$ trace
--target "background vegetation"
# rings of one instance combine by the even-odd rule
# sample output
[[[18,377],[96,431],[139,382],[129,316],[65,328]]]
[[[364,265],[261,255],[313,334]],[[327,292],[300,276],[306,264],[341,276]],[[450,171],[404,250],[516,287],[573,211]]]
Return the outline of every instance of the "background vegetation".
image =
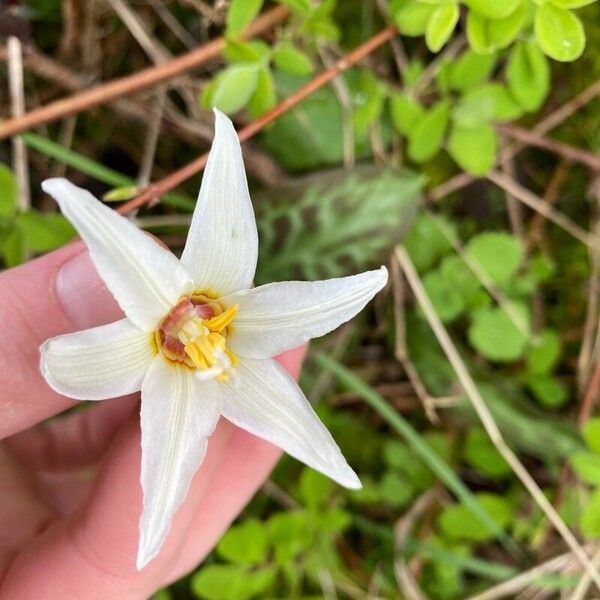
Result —
[[[212,104],[231,114],[239,127],[258,117],[390,23],[400,34],[286,113],[244,146],[262,244],[257,281],[339,276],[386,262],[394,273],[389,290],[353,322],[313,345],[301,383],[365,485],[363,491],[347,492],[287,456],[201,568],[156,597],[232,600],[255,598],[500,598],[585,597],[589,584],[570,549],[540,507],[547,498],[571,531],[597,555],[594,541],[600,533],[600,420],[592,417],[600,386],[598,322],[600,259],[597,243],[600,190],[600,4],[591,0],[337,0],[279,0],[292,14],[260,38],[244,41],[239,34],[267,4],[259,0],[216,1],[31,0],[0,5],[0,35],[20,37],[25,51],[25,96],[28,110],[80,89],[157,64],[224,33],[228,41],[220,58],[166,84],[20,135],[29,152],[23,160],[7,140],[0,149],[0,252],[5,268],[66,243],[74,233],[38,186],[46,176],[63,174],[111,202],[126,200],[206,150],[212,135]],[[199,180],[194,177],[158,204],[131,217],[177,251],[182,248]],[[8,118],[15,98],[9,94],[3,49],[0,92],[1,117]],[[436,339],[447,331],[457,350],[453,365]]]

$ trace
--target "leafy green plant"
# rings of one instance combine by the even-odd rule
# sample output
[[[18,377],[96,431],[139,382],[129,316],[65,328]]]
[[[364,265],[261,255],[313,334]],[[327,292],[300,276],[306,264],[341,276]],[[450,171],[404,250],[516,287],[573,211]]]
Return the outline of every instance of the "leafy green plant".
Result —
[[[569,461],[573,469],[580,479],[592,487],[592,492],[580,516],[580,527],[583,534],[588,537],[597,538],[600,534],[600,418],[592,418],[582,427],[582,433],[588,449],[571,454]]]
[[[24,211],[19,210],[18,193],[18,187],[14,175],[10,169],[4,165],[0,164],[0,248],[3,261],[5,266],[10,267],[23,263],[30,255],[49,251],[61,246],[75,236],[75,231],[65,218],[56,213],[42,212],[32,208]]]
[[[243,600],[260,597],[267,597],[277,581],[281,581],[293,596],[305,585],[304,578],[317,582],[321,570],[336,570],[339,564],[335,548],[335,541],[350,524],[350,517],[334,500],[334,485],[323,476],[309,469],[303,469],[296,492],[301,506],[295,510],[274,512],[267,520],[248,519],[230,528],[218,544],[216,553],[223,562],[202,567],[191,579],[191,589],[196,597],[208,600]]]

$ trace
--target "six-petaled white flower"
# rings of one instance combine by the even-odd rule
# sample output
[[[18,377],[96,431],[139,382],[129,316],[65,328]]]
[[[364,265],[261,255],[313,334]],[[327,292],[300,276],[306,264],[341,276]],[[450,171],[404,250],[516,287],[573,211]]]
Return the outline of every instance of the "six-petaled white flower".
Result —
[[[184,499],[191,480],[205,457],[208,439],[221,415],[248,431],[281,447],[286,452],[350,489],[361,487],[358,478],[292,378],[271,357],[326,333],[353,317],[387,282],[386,268],[343,278],[312,282],[280,282],[252,288],[258,249],[258,237],[237,135],[229,119],[216,110],[215,137],[203,178],[200,193],[181,260],[88,193],[64,179],[45,180],[42,188],[53,196],[86,243],[95,266],[127,317],[114,323],[50,339],[41,346],[41,370],[50,386],[58,392],[79,400],[98,400],[121,396],[141,390],[141,482],[143,497],[137,565],[140,570],[157,554],[170,529],[172,517]]]

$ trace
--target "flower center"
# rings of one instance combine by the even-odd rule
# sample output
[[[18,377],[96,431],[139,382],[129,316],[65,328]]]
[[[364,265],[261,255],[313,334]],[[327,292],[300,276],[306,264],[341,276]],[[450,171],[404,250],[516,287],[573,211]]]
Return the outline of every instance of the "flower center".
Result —
[[[181,298],[178,303],[159,324],[154,336],[157,347],[170,361],[184,365],[196,370],[196,376],[202,380],[214,378],[221,382],[229,379],[230,368],[237,363],[237,358],[227,347],[227,338],[231,323],[239,310],[237,305],[225,309],[214,299],[200,293]]]

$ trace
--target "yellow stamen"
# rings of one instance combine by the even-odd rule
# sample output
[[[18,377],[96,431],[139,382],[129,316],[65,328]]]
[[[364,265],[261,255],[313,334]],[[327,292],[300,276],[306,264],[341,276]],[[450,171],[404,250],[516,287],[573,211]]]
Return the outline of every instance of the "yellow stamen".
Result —
[[[203,321],[203,325],[210,329],[211,331],[219,333],[223,331],[233,320],[237,314],[240,305],[234,305],[222,313],[216,316],[209,319]]]

